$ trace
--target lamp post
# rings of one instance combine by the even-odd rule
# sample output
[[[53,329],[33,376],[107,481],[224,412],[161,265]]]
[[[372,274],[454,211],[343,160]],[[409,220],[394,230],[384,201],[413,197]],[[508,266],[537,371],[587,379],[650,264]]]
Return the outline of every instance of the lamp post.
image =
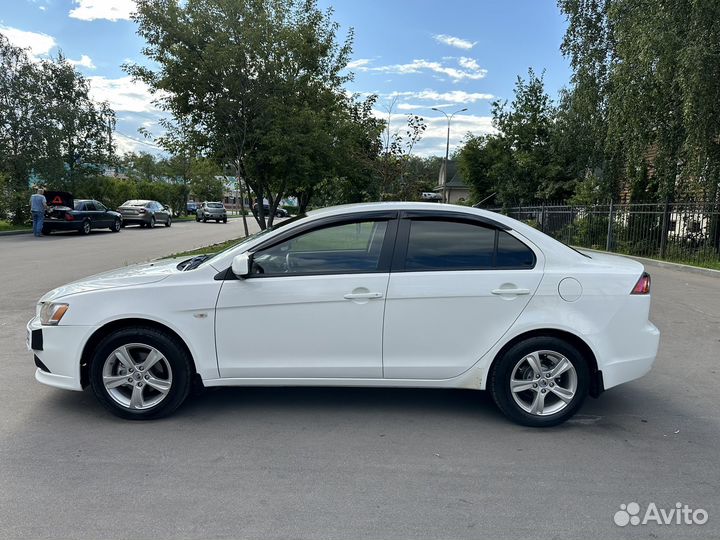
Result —
[[[432,110],[443,113],[447,119],[447,132],[446,151],[442,177],[442,202],[446,203],[449,202],[448,197],[449,197],[446,186],[447,182],[447,172],[449,156],[450,123],[455,114],[462,112],[467,111],[467,108],[460,109],[449,115],[444,111],[438,108],[433,107]]]

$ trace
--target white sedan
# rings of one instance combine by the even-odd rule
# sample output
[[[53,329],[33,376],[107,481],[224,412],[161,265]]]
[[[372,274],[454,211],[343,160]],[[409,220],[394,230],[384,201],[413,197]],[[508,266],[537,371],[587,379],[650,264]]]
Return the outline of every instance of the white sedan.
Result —
[[[648,373],[658,350],[659,332],[649,320],[650,281],[641,264],[625,258],[597,253],[580,253],[526,225],[505,216],[473,208],[429,203],[375,203],[320,209],[250,237],[216,256],[153,262],[104,273],[57,288],[42,297],[28,326],[28,347],[34,354],[38,382],[74,391],[90,386],[100,402],[116,415],[132,419],[150,419],[169,414],[184,402],[193,384],[209,386],[362,386],[488,389],[502,412],[516,422],[531,426],[553,426],[573,416],[588,395],[597,397],[602,391]]]

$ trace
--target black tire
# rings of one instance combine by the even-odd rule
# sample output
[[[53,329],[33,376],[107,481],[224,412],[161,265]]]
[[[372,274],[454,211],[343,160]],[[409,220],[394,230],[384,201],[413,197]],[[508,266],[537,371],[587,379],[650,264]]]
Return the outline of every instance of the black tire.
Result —
[[[200,222],[200,220],[199,216],[196,215],[195,217],[195,221],[198,222]]]
[[[206,223],[207,221],[207,217],[204,216],[202,219],[203,223]]]
[[[172,223],[172,220],[170,216],[169,215],[165,224],[166,227],[171,227]]]
[[[582,405],[588,393],[590,380],[590,372],[587,361],[574,346],[558,338],[541,336],[530,338],[515,345],[496,361],[492,368],[488,386],[498,407],[505,416],[519,424],[532,427],[548,427],[557,425],[567,420],[575,414]],[[573,396],[563,408],[552,414],[540,415],[526,411],[515,401],[510,386],[510,381],[518,363],[535,351],[552,351],[565,357],[571,364],[575,371],[576,379],[576,388]],[[559,404],[561,401],[548,386],[543,394]],[[540,378],[545,380],[544,384],[557,384],[560,389],[559,379]],[[525,394],[528,398],[541,390],[527,390]],[[531,375],[528,379],[531,383],[534,379]],[[518,396],[523,396],[522,392],[518,392]]]
[[[126,223],[123,221],[121,221],[121,228],[125,228],[126,227]]]
[[[223,219],[223,223],[227,223],[228,219],[227,221],[227,217],[226,217],[224,218]]]
[[[152,228],[154,228],[156,223],[155,217],[153,215],[150,219],[149,224],[148,222],[147,227]]]
[[[192,370],[190,357],[180,342],[173,336],[163,331],[147,327],[133,327],[116,330],[104,338],[96,348],[91,361],[90,370],[90,385],[97,399],[112,413],[122,418],[134,420],[145,420],[154,419],[169,415],[183,403],[190,391],[192,380]],[[125,407],[112,398],[103,384],[103,367],[106,359],[119,347],[130,343],[147,345],[153,347],[162,353],[167,360],[172,371],[172,380],[170,388],[165,398],[156,405],[150,408],[139,410]]]
[[[215,223],[220,223],[221,220],[219,219],[214,220],[217,222]]]
[[[88,220],[84,220],[78,232],[83,235],[89,235],[92,229],[91,222]]]
[[[120,219],[116,219],[110,229],[113,232],[119,232],[122,227],[122,223]]]

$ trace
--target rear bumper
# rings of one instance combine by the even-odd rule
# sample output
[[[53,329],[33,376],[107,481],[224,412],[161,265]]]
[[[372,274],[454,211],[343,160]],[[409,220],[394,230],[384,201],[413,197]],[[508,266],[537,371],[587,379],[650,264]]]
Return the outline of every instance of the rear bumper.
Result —
[[[35,376],[37,381],[47,385],[70,390],[82,390],[80,374],[80,362],[83,346],[96,327],[84,326],[42,326],[36,317],[27,323],[27,348],[33,353],[36,367]]]
[[[81,229],[83,224],[82,220],[75,221],[71,221],[51,219],[45,218],[43,224],[43,228],[47,230],[58,230],[65,231],[72,230],[76,231]]]
[[[144,217],[146,216],[134,215],[122,215],[122,220],[124,224],[133,224],[150,223],[150,216]]]
[[[648,320],[642,331],[633,336],[632,354],[627,356],[613,357],[599,365],[602,375],[605,390],[617,385],[637,379],[648,373],[654,364],[658,352],[660,335],[659,330]]]

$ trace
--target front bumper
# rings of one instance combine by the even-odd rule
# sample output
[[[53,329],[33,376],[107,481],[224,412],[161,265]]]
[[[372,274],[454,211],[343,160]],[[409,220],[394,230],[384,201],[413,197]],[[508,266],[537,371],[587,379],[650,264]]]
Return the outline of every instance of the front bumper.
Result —
[[[42,326],[37,317],[27,323],[27,338],[26,347],[34,354],[36,367],[35,377],[39,382],[55,387],[72,390],[82,390],[80,374],[80,361],[84,345],[96,327],[85,326]]]

